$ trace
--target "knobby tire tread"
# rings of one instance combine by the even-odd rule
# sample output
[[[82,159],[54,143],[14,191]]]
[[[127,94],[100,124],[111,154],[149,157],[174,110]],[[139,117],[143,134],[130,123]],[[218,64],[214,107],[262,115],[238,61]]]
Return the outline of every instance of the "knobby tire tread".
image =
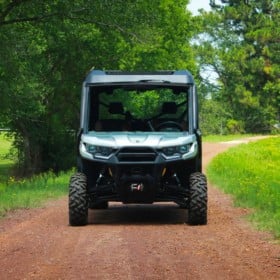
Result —
[[[189,206],[188,219],[188,223],[192,225],[203,225],[207,224],[207,199],[208,201],[207,194],[207,180],[205,175],[199,172],[197,172],[190,175],[190,199]]]
[[[69,191],[69,221],[70,225],[75,226],[79,226],[86,225],[88,221],[88,203],[87,184],[87,180],[86,176],[82,173],[76,173],[76,174],[72,176],[70,180]]]

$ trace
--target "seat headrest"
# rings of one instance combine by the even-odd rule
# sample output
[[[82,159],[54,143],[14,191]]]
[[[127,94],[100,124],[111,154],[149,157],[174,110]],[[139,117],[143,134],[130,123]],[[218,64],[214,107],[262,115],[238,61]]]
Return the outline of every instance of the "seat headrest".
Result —
[[[177,106],[175,102],[165,102],[162,104],[162,108],[161,113],[164,114],[176,114],[177,110]]]
[[[108,111],[110,112],[108,113],[115,114],[124,114],[124,110],[123,106],[121,102],[111,102],[109,105]]]

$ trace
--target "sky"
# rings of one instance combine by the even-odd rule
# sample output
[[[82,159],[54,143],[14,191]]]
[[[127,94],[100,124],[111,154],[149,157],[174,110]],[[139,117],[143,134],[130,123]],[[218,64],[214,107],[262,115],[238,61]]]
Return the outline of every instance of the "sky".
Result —
[[[188,8],[193,14],[197,14],[198,9],[203,9],[207,11],[211,10],[210,9],[209,2],[211,1],[207,0],[190,0],[190,5],[189,3]]]
[[[206,11],[210,11],[211,9],[210,5],[209,4],[210,0],[190,0],[190,4],[188,5],[188,9],[195,15],[197,15],[199,9],[203,9]],[[201,74],[205,79],[207,79],[213,83],[214,82],[215,82],[218,77],[217,76],[210,68],[208,72],[206,68]]]

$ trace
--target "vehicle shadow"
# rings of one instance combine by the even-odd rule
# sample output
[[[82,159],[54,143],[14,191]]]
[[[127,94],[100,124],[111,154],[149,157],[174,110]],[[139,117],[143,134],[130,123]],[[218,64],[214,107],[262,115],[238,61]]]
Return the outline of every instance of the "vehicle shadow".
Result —
[[[187,217],[187,209],[181,209],[178,205],[171,203],[149,204],[145,205],[141,204],[130,204],[126,205],[113,203],[115,204],[110,205],[108,209],[101,210],[99,209],[89,210],[89,215],[88,224],[106,224],[110,225],[114,224],[118,225],[123,224],[147,224],[145,225],[160,224],[164,225],[167,224],[182,224],[186,223]]]

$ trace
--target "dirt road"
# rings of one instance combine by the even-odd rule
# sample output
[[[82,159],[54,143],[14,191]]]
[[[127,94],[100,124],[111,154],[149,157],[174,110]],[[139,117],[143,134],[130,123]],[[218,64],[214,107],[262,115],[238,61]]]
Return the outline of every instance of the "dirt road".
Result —
[[[190,226],[184,223],[186,212],[173,204],[159,204],[144,206],[110,204],[109,210],[91,210],[89,216],[89,225],[85,227],[68,227],[67,198],[49,203],[42,209],[18,211],[9,215],[6,219],[0,221],[0,279],[124,279],[128,280],[133,279],[224,279],[263,279],[280,279],[280,245],[275,244],[268,234],[261,233],[254,231],[244,218],[248,211],[240,208],[233,208],[231,199],[213,187],[209,186],[209,222],[207,226]],[[229,144],[204,144],[204,165],[216,154],[228,148]]]

